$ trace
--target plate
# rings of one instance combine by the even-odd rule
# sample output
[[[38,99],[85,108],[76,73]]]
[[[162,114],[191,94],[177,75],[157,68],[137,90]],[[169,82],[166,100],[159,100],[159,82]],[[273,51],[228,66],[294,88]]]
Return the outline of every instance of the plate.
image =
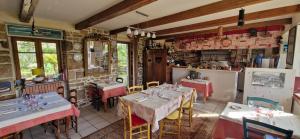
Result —
[[[81,48],[81,44],[79,43],[74,43],[73,48],[76,50],[80,50]]]
[[[74,57],[73,57],[76,62],[77,60],[77,62],[82,60],[82,55],[80,54],[74,54]]]
[[[242,108],[239,106],[233,105],[229,107],[234,110],[238,110]]]

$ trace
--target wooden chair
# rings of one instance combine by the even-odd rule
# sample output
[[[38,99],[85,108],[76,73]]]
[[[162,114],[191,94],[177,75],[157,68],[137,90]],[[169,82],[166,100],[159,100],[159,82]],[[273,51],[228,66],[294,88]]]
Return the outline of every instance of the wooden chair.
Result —
[[[72,104],[76,107],[78,107],[77,102],[78,98],[77,100],[77,91],[76,89],[72,89],[71,91],[70,89],[70,95],[69,100],[71,103]],[[74,128],[77,134],[78,130],[78,118],[76,116],[72,116],[71,118],[71,122],[72,128]]]
[[[179,109],[173,112],[164,119],[161,121],[160,122],[160,128],[159,139],[162,139],[163,134],[173,134],[178,135],[178,138],[180,139],[181,137],[181,121],[182,115],[183,105],[185,98],[186,97],[182,96],[182,100],[181,100]],[[169,122],[172,122],[172,124],[168,125],[169,127],[175,129],[173,128],[178,129],[175,132],[165,131],[165,124]],[[175,124],[173,123],[174,121],[175,123]]]
[[[140,92],[143,90],[143,86],[142,85],[140,86],[133,86],[128,88],[128,93],[129,95],[132,94]]]
[[[278,137],[282,138],[283,136],[286,139],[291,139],[292,135],[293,135],[293,131],[291,130],[287,130],[271,125],[257,121],[245,118],[244,116],[243,118],[243,125],[244,135],[244,139],[250,139],[250,136],[255,136],[255,138],[257,138],[256,136],[259,136],[264,138],[265,139],[274,139]],[[255,127],[262,127],[264,129],[269,129],[274,132],[271,133],[277,132],[278,134],[279,132],[279,136],[277,135],[278,136],[274,135],[277,133],[271,135],[266,133],[265,131],[261,131],[255,128],[256,129],[254,129],[248,126],[251,125],[255,125]],[[248,134],[251,133],[253,134]]]
[[[143,119],[139,117],[134,114],[131,114],[131,111],[130,106],[125,103],[123,99],[120,98],[120,104],[122,112],[124,123],[124,139],[128,138],[127,137],[127,132],[129,132],[129,139],[132,139],[134,135],[139,135],[139,139],[144,138],[150,139],[150,124],[146,121]],[[145,137],[144,135],[145,131],[147,133]],[[147,129],[142,129],[145,128]]]
[[[59,86],[57,89],[57,93],[63,97],[64,97],[64,86]]]
[[[91,97],[92,105],[93,107],[99,111],[100,109],[101,99],[101,95],[100,97],[99,91],[97,85],[98,84],[91,83],[90,82],[87,86],[88,95]]]
[[[146,83],[147,89],[153,87],[159,86],[159,81],[150,81],[152,82],[148,82]]]
[[[276,110],[282,110],[281,106],[280,106],[279,102],[274,101],[269,99],[258,97],[247,97],[247,105],[253,105],[257,107],[264,107]]]
[[[194,88],[190,99],[190,100],[185,102],[185,104],[184,102],[182,109],[183,107],[183,114],[186,114],[185,111],[188,111],[187,116],[188,114],[189,120],[189,127],[191,127],[192,123],[193,108],[193,104],[195,99],[195,93],[197,93],[195,89]]]

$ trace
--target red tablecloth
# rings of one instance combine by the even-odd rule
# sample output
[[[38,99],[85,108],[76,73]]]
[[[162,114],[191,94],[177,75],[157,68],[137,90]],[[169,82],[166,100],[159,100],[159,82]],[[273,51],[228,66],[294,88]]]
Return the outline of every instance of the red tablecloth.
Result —
[[[122,86],[122,87],[115,88],[107,90],[104,90],[100,89],[99,88],[100,94],[102,97],[102,102],[105,102],[106,103],[108,98],[117,96],[121,96],[126,95],[126,87]]]
[[[49,115],[40,117],[33,119],[25,121],[12,125],[2,128],[0,128],[0,137],[13,133],[21,131],[25,129],[26,129],[42,124],[42,123],[46,123],[54,120],[63,118],[65,117],[74,115],[78,117],[80,113],[80,112],[73,104],[72,107],[70,109],[63,111],[50,114]]]
[[[181,82],[182,86],[193,88],[195,88],[198,93],[203,93],[203,96],[206,98],[212,95],[213,91],[212,85],[210,81],[208,84],[195,83],[182,81]]]

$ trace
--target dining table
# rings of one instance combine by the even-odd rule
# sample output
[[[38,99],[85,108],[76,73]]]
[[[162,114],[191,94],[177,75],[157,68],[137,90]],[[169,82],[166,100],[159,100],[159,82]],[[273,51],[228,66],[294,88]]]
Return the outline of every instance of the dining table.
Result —
[[[228,102],[225,108],[221,114],[220,115],[213,132],[213,139],[222,139],[229,138],[242,139],[244,138],[243,129],[243,123],[242,119],[243,117],[261,122],[282,128],[288,130],[292,130],[293,132],[293,138],[300,138],[300,116],[289,113],[282,111],[277,110],[273,110],[266,108],[258,107],[254,107],[242,104],[240,104],[232,102]],[[256,126],[250,126],[250,127],[265,132],[263,133],[273,134],[277,134],[272,131],[265,128],[260,127]]]
[[[195,88],[197,92],[203,96],[203,101],[206,102],[209,96],[210,97],[212,95],[213,91],[212,83],[211,82],[207,80],[197,79],[187,79],[183,78],[185,79],[181,79],[180,83],[181,85],[186,87]]]
[[[17,98],[3,101],[0,101],[0,137],[2,137],[14,133],[20,132],[23,130],[36,126],[52,121],[56,121],[58,124],[60,119],[66,118],[66,134],[68,138],[68,129],[70,125],[70,116],[79,116],[80,112],[77,108],[68,101],[59,95],[55,92],[49,92],[41,94],[33,95],[26,95],[22,97]],[[56,137],[59,138],[60,133],[59,124],[56,131]]]
[[[141,91],[140,93],[136,93],[128,95],[122,97],[126,104],[127,103],[131,108],[132,112],[149,123],[151,124],[152,132],[158,131],[159,127],[159,121],[163,119],[180,107],[180,103],[183,97],[181,96],[184,96],[186,100],[190,99],[192,95],[193,91],[193,88],[186,87],[178,85],[166,84],[162,84],[162,85],[155,87],[149,88],[146,90]],[[120,105],[118,105],[118,115],[122,117],[122,112]],[[195,98],[197,98],[197,94],[195,92]]]
[[[101,97],[101,101],[103,102],[104,106],[104,110],[107,111],[108,103],[107,105],[108,98],[115,97],[123,96],[126,95],[126,88],[125,84],[116,82],[103,82],[101,83],[96,83],[99,89],[99,94]]]

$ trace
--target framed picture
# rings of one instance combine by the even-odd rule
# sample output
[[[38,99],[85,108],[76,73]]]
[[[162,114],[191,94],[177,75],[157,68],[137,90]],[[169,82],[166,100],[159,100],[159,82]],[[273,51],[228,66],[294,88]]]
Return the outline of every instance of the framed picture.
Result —
[[[294,27],[289,30],[288,43],[287,54],[286,63],[289,65],[293,65],[294,56],[294,52],[296,39],[297,30],[297,26]]]

